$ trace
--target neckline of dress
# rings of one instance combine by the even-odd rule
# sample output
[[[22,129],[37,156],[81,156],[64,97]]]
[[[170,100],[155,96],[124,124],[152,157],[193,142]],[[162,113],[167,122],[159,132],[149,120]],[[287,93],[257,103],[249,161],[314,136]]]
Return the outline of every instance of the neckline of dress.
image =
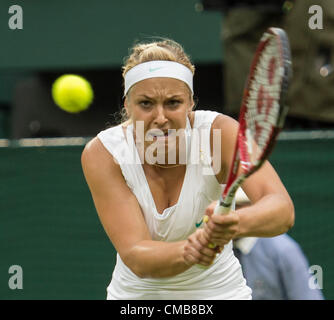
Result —
[[[137,148],[136,149],[133,133],[133,124],[131,123],[126,129],[126,134],[127,142],[131,152],[133,149],[135,153],[135,163],[139,165],[139,170],[142,181],[144,186],[150,197],[151,205],[154,210],[156,217],[160,218],[164,218],[170,214],[173,210],[172,209],[176,208],[180,203],[182,199],[182,196],[186,187],[189,166],[186,163],[186,169],[180,193],[177,202],[173,205],[164,209],[161,214],[157,209],[156,204],[154,199],[150,188],[141,162],[139,156]],[[186,142],[187,162],[190,154],[191,130],[191,126],[189,118],[187,116],[186,121]]]

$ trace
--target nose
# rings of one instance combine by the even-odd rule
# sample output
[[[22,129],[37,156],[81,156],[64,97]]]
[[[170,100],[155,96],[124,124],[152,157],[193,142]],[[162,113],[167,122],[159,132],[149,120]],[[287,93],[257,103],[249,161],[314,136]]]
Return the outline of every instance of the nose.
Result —
[[[165,115],[165,111],[163,107],[164,106],[159,105],[156,109],[154,121],[154,124],[160,127],[162,127],[166,122],[167,124],[168,120]]]

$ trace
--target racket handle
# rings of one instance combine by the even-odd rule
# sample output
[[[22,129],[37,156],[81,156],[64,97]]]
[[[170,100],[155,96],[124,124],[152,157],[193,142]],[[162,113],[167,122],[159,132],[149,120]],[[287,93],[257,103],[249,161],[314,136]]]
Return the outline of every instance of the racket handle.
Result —
[[[225,206],[221,205],[222,201],[218,201],[216,206],[214,210],[214,214],[224,215],[229,213],[231,209],[231,206]],[[215,249],[216,245],[212,243],[211,242],[208,246],[213,249],[214,247]]]
[[[217,203],[217,204],[214,210],[214,214],[217,214],[224,215],[229,213],[231,209],[231,206],[222,206],[221,203],[223,202],[221,198]],[[210,248],[213,249],[217,246],[215,244],[211,243],[207,246]],[[205,224],[208,220],[208,216],[204,216],[203,221]],[[205,269],[209,267],[201,266],[203,265],[198,265],[199,267]]]
[[[221,201],[218,201],[216,206],[214,210],[214,214],[224,215],[229,213],[231,209],[231,206],[226,207],[221,205]]]

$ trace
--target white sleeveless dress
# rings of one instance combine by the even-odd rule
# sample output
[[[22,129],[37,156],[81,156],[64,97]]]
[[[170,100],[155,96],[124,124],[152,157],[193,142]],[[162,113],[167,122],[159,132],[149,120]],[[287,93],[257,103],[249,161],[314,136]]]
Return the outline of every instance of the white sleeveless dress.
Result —
[[[128,126],[126,138],[121,125],[107,129],[99,133],[98,137],[102,143],[118,162],[121,168],[125,181],[136,197],[141,208],[150,233],[153,240],[170,242],[183,240],[193,233],[201,222],[206,207],[213,201],[219,199],[222,189],[215,176],[209,162],[210,154],[210,134],[211,124],[219,113],[208,111],[195,111],[193,129],[187,120],[187,164],[185,176],[178,202],[173,206],[165,209],[162,213],[158,213],[135,146],[132,132],[133,126]],[[107,299],[125,299],[170,300],[181,299],[185,300],[212,299],[251,299],[251,289],[247,286],[239,263],[232,250],[232,241],[230,241],[209,268],[203,268],[196,265],[184,272],[175,276],[167,278],[139,278],[125,265],[118,254],[111,282],[107,288]]]

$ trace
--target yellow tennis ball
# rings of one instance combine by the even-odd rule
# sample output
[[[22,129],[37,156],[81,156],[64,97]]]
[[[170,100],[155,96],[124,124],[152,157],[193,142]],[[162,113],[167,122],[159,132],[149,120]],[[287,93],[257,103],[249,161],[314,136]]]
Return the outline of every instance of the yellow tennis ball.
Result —
[[[65,74],[56,79],[52,86],[52,96],[55,103],[62,109],[70,113],[78,113],[82,111],[87,109],[91,104],[93,100],[94,96],[93,90],[90,83],[86,79],[81,76],[72,74]]]

